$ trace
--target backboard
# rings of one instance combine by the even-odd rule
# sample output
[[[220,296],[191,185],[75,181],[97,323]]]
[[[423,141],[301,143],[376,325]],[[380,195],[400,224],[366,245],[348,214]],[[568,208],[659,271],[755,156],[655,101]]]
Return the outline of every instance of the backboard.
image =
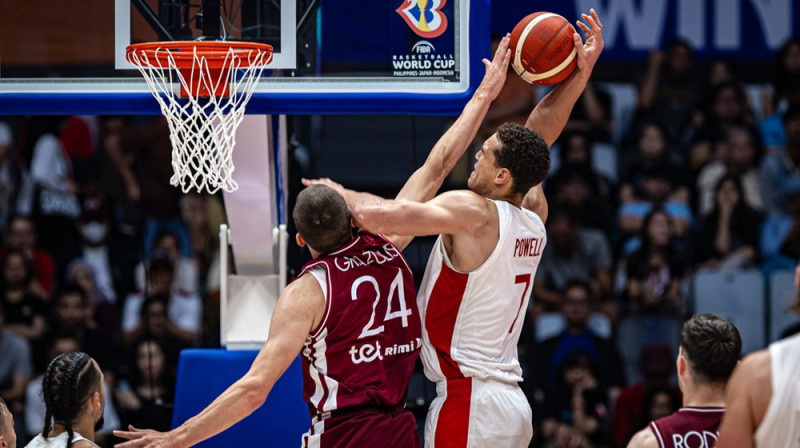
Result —
[[[198,39],[211,27],[224,39],[267,43],[275,47],[275,55],[247,108],[247,113],[265,114],[386,113],[457,114],[484,73],[480,59],[489,56],[489,0],[385,0],[358,2],[347,0],[85,0],[81,2],[6,2],[0,15],[0,114],[155,114],[159,111],[139,73],[125,60],[125,49],[130,43]],[[220,13],[219,22],[211,20],[214,2]]]

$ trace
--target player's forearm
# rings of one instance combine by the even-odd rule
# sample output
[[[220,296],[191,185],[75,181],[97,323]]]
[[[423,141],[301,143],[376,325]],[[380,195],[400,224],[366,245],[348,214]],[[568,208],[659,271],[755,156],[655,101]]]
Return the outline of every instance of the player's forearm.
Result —
[[[484,119],[495,96],[483,82],[478,88],[457,119],[436,143],[432,149],[423,166],[414,172],[398,195],[398,199],[424,202],[431,199],[439,189],[448,175],[474,139],[480,126]]]
[[[249,415],[264,403],[272,384],[267,386],[259,384],[253,379],[246,377],[236,382],[199,414],[190,419],[180,426],[169,433],[174,448],[181,448],[193,446],[227,429]]]
[[[549,146],[553,144],[564,129],[574,106],[586,86],[591,73],[590,71],[576,70],[570,77],[545,96],[533,110],[526,121],[526,127],[535,131],[542,137]]]

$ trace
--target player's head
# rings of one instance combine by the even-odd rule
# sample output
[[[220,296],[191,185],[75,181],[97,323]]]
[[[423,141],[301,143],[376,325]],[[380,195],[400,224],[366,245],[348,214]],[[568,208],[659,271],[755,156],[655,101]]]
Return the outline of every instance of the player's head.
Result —
[[[537,133],[522,126],[511,123],[507,123],[500,126],[497,131],[483,145],[476,157],[475,170],[468,180],[468,187],[480,195],[486,195],[500,188],[510,188],[509,194],[518,194],[525,195],[529,189],[538,184],[546,177],[550,166],[550,157],[548,145]]]
[[[4,400],[0,397],[0,445],[4,448],[16,448],[16,435],[14,427],[14,420],[11,412]]]
[[[67,448],[72,447],[72,440],[75,428],[82,420],[89,419],[93,422],[96,431],[102,427],[105,397],[105,391],[103,385],[103,374],[95,361],[84,352],[71,352],[60,355],[51,361],[46,370],[42,382],[42,393],[46,407],[46,414],[42,434],[45,438],[52,428],[51,419],[55,422],[64,425],[68,433],[68,440]]]
[[[298,244],[308,244],[312,249],[321,254],[329,252],[345,244],[352,238],[351,223],[351,216],[344,198],[333,189],[324,185],[313,185],[302,190],[298,196],[292,215],[297,229],[302,241],[298,240]]]
[[[678,359],[679,384],[683,387],[684,376],[688,376],[695,385],[725,386],[740,357],[742,344],[739,332],[732,323],[716,315],[709,313],[704,313],[693,316],[685,322],[681,334],[680,353]]]

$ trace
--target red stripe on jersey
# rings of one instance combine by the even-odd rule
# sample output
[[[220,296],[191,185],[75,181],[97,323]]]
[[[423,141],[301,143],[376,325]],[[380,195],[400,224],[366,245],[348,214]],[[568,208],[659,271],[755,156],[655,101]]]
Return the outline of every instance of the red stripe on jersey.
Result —
[[[447,379],[465,378],[457,364],[451,357],[451,348],[453,335],[457,317],[464,294],[469,276],[463,273],[459,273],[451,269],[443,263],[438,277],[431,293],[426,310],[425,323],[430,342],[436,350],[438,359],[442,372]]]
[[[466,448],[468,441],[469,421],[470,411],[472,378],[468,378],[460,380],[447,381],[447,394],[440,410],[435,428],[434,443],[435,448]]]

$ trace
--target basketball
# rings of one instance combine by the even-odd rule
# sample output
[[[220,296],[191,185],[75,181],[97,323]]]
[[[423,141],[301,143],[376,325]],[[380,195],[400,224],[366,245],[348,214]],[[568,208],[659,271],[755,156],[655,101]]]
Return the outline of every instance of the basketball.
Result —
[[[552,85],[563,81],[574,71],[577,65],[576,52],[573,39],[574,27],[563,17],[557,14],[546,12],[536,12],[525,17],[516,25],[511,34],[510,42],[511,56],[511,64],[518,75],[527,82],[539,85]]]

